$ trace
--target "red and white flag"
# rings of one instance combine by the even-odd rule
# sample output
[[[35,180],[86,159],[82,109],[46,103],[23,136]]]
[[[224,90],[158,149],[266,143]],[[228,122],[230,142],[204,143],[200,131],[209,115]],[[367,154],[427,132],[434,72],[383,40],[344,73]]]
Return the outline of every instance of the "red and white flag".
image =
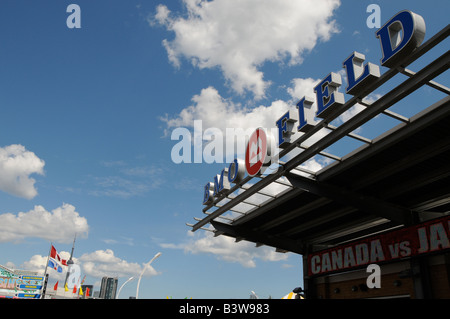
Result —
[[[59,254],[57,252],[54,246],[52,244],[50,255],[50,257],[54,259],[58,262],[65,266],[69,266],[67,264],[67,260],[61,258]]]

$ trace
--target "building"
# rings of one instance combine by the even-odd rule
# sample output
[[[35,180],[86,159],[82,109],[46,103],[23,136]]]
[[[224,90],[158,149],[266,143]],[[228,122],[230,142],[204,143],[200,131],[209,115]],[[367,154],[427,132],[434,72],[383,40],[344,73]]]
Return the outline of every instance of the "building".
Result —
[[[315,89],[318,123],[312,125],[305,120],[304,100],[299,101],[299,113],[296,119],[288,113],[273,115],[279,129],[278,144],[280,148],[278,167],[270,174],[262,174],[263,162],[236,161],[215,178],[214,185],[206,184],[204,191],[204,216],[188,226],[197,231],[211,225],[215,236],[225,236],[273,247],[279,252],[293,252],[303,256],[304,291],[306,299],[337,298],[450,298],[450,88],[438,82],[448,79],[450,55],[444,43],[450,33],[449,25],[425,41],[425,21],[418,15],[409,11],[402,11],[389,20],[376,34],[380,41],[382,54],[381,65],[388,69],[382,74],[374,64],[365,63],[363,54],[353,53],[344,63],[349,84],[346,90],[335,73],[331,73]],[[376,120],[397,123],[374,137],[368,138],[355,133],[356,129]],[[356,141],[360,144],[345,154],[337,156],[327,151],[345,139]],[[339,126],[329,125],[332,121],[357,104],[363,107],[361,111]],[[316,157],[327,158],[329,164],[318,171],[307,170],[302,164]],[[435,100],[425,105],[416,105],[423,88],[434,91]],[[402,106],[412,105],[421,108],[415,115],[406,116],[394,111]],[[372,104],[363,99],[381,87],[385,89],[384,94]],[[308,146],[303,143],[323,129],[328,133]],[[248,168],[260,163],[259,171],[251,174]],[[339,90],[352,96],[345,101]],[[420,69],[413,72],[407,68],[411,64]],[[355,76],[356,66],[362,72]]]
[[[100,299],[115,299],[117,291],[118,279],[117,277],[112,278],[110,277],[103,277],[101,282],[101,286],[99,296]]]

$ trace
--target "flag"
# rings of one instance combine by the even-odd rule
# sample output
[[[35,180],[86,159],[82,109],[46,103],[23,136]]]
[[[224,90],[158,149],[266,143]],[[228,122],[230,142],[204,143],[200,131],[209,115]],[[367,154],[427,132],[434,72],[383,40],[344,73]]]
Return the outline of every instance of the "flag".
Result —
[[[80,285],[79,294],[81,297],[83,294],[82,288]]]
[[[51,248],[50,257],[54,259],[60,263],[65,266],[67,266],[67,260],[61,258],[59,254],[57,252],[54,246],[52,244]]]
[[[75,285],[72,293],[76,293],[77,291],[76,285]]]
[[[87,286],[86,289],[86,297],[89,297],[90,290]]]
[[[53,258],[49,258],[48,263],[48,267],[52,268],[56,271],[60,273],[62,273],[62,268]]]
[[[69,291],[68,286],[67,288],[67,284],[65,284],[65,290],[66,292]]]
[[[54,287],[55,292],[58,288],[58,282],[59,282],[58,280],[54,286]]]

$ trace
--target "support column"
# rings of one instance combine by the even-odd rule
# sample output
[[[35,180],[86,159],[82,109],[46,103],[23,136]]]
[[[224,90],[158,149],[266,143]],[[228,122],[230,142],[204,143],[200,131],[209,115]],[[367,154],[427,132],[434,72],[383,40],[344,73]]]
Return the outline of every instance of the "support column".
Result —
[[[415,294],[415,299],[432,299],[432,294],[431,285],[429,272],[428,261],[426,257],[416,257],[411,259],[411,264],[412,276]]]

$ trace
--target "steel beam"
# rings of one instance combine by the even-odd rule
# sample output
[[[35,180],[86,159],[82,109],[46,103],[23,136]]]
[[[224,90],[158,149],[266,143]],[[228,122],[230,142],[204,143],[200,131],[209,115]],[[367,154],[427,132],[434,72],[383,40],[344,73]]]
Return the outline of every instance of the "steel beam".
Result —
[[[304,253],[301,243],[291,240],[284,238],[279,238],[268,235],[262,232],[257,232],[241,226],[233,226],[215,221],[211,221],[212,226],[219,232],[222,234],[220,235],[230,236],[234,238],[240,238],[244,240],[262,244],[274,247],[278,249],[284,250],[300,254]]]
[[[328,198],[345,205],[359,209],[364,213],[370,214],[388,219],[400,223],[407,225],[412,224],[412,212],[408,209],[382,200],[374,197],[361,194],[348,190],[343,187],[339,187],[334,185],[323,182],[319,182],[300,176],[287,173],[286,176],[293,186],[312,193],[318,196]]]

